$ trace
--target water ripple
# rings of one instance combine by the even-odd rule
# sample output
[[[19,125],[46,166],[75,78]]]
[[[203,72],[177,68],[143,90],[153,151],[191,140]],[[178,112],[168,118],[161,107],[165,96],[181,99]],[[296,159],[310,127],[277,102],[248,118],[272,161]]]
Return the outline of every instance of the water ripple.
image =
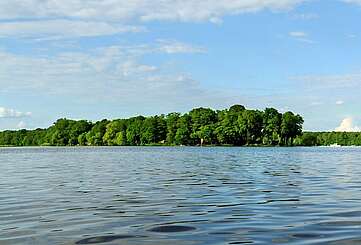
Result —
[[[211,148],[181,147],[167,148],[125,147],[103,148],[0,148],[0,244],[160,244],[186,245],[205,244],[209,245],[231,244],[360,244],[361,212],[361,168],[361,148],[330,149],[326,148]]]

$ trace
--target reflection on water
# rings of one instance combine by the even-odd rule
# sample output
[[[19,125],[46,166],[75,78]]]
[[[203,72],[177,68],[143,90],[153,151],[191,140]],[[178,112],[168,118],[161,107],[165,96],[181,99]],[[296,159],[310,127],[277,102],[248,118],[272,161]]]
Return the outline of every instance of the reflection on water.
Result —
[[[100,236],[83,239],[76,242],[76,244],[93,244],[97,243],[97,244],[101,243],[105,243],[110,242],[116,240],[124,239],[128,239],[135,238],[135,236],[129,235],[110,235],[108,236]]]
[[[270,244],[360,244],[361,238],[361,148],[196,148],[163,148],[120,147],[112,148],[0,148],[0,244],[174,244],[190,245],[197,244],[241,244],[245,243]]]
[[[167,225],[169,226],[160,226],[152,228],[150,231],[157,232],[163,232],[167,233],[172,232],[181,232],[190,231],[195,229],[195,227],[187,226],[171,225],[172,226]]]

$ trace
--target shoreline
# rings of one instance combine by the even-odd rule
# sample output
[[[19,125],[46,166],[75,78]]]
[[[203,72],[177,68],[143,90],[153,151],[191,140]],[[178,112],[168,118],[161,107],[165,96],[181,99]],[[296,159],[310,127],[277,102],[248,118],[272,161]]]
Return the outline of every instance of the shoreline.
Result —
[[[9,145],[3,146],[0,145],[0,149],[3,148],[119,148],[123,147],[132,148],[140,147],[151,148],[159,148],[163,147],[170,148],[337,148],[356,148],[361,147],[361,146],[354,145],[348,146],[340,146],[336,147],[332,146],[304,146],[300,145],[290,146],[270,146],[266,145],[250,146],[243,146],[221,145],[213,145],[197,146],[175,145],[144,145],[134,146],[130,145],[114,146],[84,146],[80,145],[72,146],[54,146],[50,145],[44,146],[13,146]]]

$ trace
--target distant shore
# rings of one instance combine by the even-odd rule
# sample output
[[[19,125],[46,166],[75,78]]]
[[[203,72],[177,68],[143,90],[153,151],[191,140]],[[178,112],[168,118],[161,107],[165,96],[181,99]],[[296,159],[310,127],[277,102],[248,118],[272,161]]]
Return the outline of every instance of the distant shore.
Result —
[[[215,110],[208,108],[196,108],[184,114],[174,112],[172,113],[146,117],[138,116],[126,119],[102,120],[94,123],[86,120],[72,120],[63,118],[58,120],[51,126],[45,129],[6,131],[0,132],[0,145],[25,146],[40,146],[44,145],[59,146],[120,146],[124,145],[131,146],[156,145],[185,145],[189,146],[206,145],[262,146],[294,146],[296,138],[302,134],[303,117],[290,111],[283,113],[273,108],[267,108],[263,111],[247,109],[241,105],[233,105],[229,109]]]
[[[86,120],[59,119],[51,126],[45,129],[5,131],[0,132],[0,145],[5,146],[183,146],[226,146],[265,147],[276,146],[361,146],[361,132],[303,132],[303,118],[299,115],[289,111],[282,114],[273,108],[267,108],[263,111],[257,110],[250,110],[241,105],[233,105],[229,109],[219,110],[213,110],[209,108],[196,108],[185,114],[172,113],[146,117],[140,116],[124,119],[109,120],[105,119],[94,123]]]
[[[119,146],[115,145],[111,146],[104,145],[100,146],[99,145],[93,146],[89,145],[83,146],[85,145],[62,146],[47,145],[33,146],[27,146],[5,145],[0,145],[0,148],[107,148],[130,147],[146,147],[152,148],[150,147],[159,148],[163,147],[176,148],[288,148],[303,147],[310,148],[314,147],[327,148],[348,148],[361,147],[361,145],[340,145],[336,146],[330,145],[298,145],[288,146],[266,145],[245,145],[241,146],[229,145],[202,145],[204,146],[196,145],[192,146],[180,145],[160,145],[154,144],[156,145],[141,145],[137,146],[133,145],[123,145]]]

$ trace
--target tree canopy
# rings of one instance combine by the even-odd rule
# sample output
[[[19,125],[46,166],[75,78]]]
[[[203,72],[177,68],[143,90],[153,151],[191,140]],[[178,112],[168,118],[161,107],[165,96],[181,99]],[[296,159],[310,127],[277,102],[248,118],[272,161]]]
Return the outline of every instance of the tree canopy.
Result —
[[[221,145],[233,145],[237,146],[250,145],[276,145],[285,146],[309,144],[322,144],[321,136],[302,135],[303,120],[301,116],[290,112],[282,113],[273,108],[267,108],[263,111],[257,110],[249,110],[241,105],[234,105],[227,109],[215,111],[209,108],[196,108],[185,114],[175,113],[147,117],[139,116],[126,119],[104,120],[93,122],[82,120],[77,121],[63,118],[56,121],[53,125],[46,129],[7,131],[0,132],[0,145],[7,146],[40,146],[44,145],[59,146],[116,146],[127,145],[131,146],[144,145]]]
[[[345,146],[361,146],[361,132],[304,132],[303,134],[298,136],[295,140],[295,144],[301,146],[328,146],[336,144],[338,145]]]

